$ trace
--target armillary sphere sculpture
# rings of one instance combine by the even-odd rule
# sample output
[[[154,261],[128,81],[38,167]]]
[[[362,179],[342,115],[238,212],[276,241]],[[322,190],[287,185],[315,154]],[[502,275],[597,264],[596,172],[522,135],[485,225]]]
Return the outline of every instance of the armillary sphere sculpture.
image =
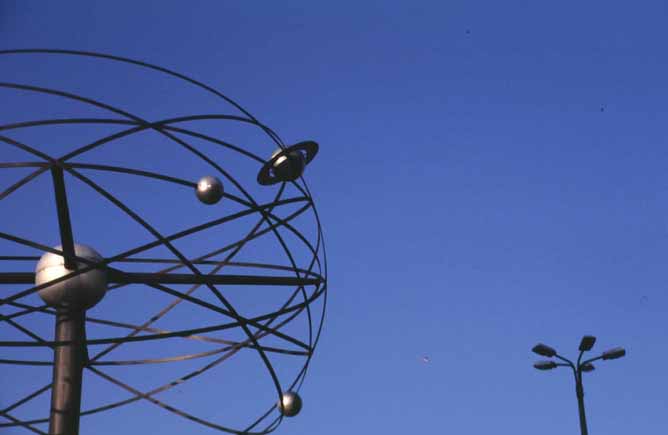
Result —
[[[219,431],[238,434],[265,434],[274,431],[285,417],[298,414],[303,404],[298,394],[322,329],[327,290],[324,244],[318,215],[302,173],[318,151],[317,143],[308,140],[287,147],[278,135],[227,96],[200,82],[170,70],[139,61],[97,53],[62,50],[0,50],[0,63],[31,59],[26,70],[9,77],[12,68],[0,67],[0,138],[0,222],[0,433],[10,428],[45,434],[79,434],[80,417],[123,408],[134,403],[148,403],[181,417]],[[119,95],[100,97],[82,94],[78,85],[61,72],[57,79],[75,87],[74,91],[44,84],[57,75],[45,73],[54,59],[60,62],[89,62],[86,76],[110,68],[125,68],[150,80],[168,80],[170,89],[179,84],[236,113],[207,112],[149,120],[112,103]],[[174,392],[202,379],[198,389],[207,397],[192,411],[173,403]],[[216,418],[218,410],[242,408],[260,403],[256,416],[236,427]],[[260,138],[241,144],[219,134],[235,126]],[[252,390],[258,384],[271,390],[244,403],[235,389]],[[231,365],[238,358],[241,375],[211,375]],[[169,380],[151,388],[131,383],[148,384],[168,372]],[[259,376],[246,376],[246,367],[255,364],[263,370]],[[28,391],[22,385],[36,379],[42,386]],[[125,86],[125,76],[114,76],[117,88]],[[134,376],[132,371],[149,366],[151,370]],[[129,92],[140,102],[143,89]],[[57,144],[84,141],[66,149]],[[38,82],[31,81],[41,73],[48,78]],[[85,393],[90,382],[96,389]],[[185,407],[196,400],[188,396]]]

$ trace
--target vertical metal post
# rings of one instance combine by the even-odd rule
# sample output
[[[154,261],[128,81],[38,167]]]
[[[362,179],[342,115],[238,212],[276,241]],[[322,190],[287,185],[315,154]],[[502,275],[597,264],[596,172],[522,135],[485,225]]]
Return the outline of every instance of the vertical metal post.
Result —
[[[54,362],[49,431],[49,435],[78,435],[81,401],[82,379],[82,371],[86,363],[85,310],[78,309],[58,308],[56,318],[55,341],[69,341],[69,344],[57,345],[54,350]]]
[[[579,416],[581,435],[588,435],[588,431],[586,421],[585,409],[584,404],[584,394],[582,382],[582,372],[579,368],[576,373],[576,393],[578,401]]]
[[[77,266],[74,260],[75,252],[71,223],[63,173],[63,169],[58,166],[53,166],[51,170],[53,181],[57,210],[62,249],[64,253],[64,257],[65,267],[69,270],[76,270]]]

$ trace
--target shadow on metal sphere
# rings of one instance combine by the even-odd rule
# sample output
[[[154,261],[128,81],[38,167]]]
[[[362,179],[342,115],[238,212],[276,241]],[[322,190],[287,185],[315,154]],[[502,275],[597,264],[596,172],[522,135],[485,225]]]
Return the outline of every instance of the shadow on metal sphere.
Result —
[[[82,273],[63,281],[51,285],[39,290],[38,294],[45,303],[52,307],[69,306],[85,309],[91,308],[101,301],[107,291],[107,274],[105,268],[99,268]],[[73,272],[65,267],[65,260],[63,256],[54,253],[48,252],[41,257],[36,267],[35,284],[38,286],[65,276]],[[92,263],[98,263],[103,261],[102,256],[90,247],[84,245],[76,244],[74,250],[76,256],[88,260]],[[85,268],[89,265],[77,261],[77,268]],[[55,249],[61,251],[62,246],[56,246]]]
[[[281,154],[274,162],[272,166],[272,170],[276,177],[281,181],[288,182],[297,180],[302,175],[305,168],[305,156],[300,151],[294,150],[284,154],[281,149],[277,149],[272,155],[272,159],[280,154]]]
[[[276,150],[268,161],[263,166],[258,175],[257,180],[260,185],[270,185],[282,182],[289,182],[297,180],[302,174],[307,164],[311,162],[317,153],[319,148],[318,144],[313,141],[304,141],[286,148]]]
[[[218,178],[211,176],[203,176],[198,182],[196,188],[196,197],[203,203],[209,205],[215,204],[219,202],[223,196],[224,192],[223,184]]]
[[[292,417],[297,415],[301,411],[303,403],[299,395],[295,392],[290,391],[283,394],[281,399],[281,403],[277,405],[282,414],[287,417]]]

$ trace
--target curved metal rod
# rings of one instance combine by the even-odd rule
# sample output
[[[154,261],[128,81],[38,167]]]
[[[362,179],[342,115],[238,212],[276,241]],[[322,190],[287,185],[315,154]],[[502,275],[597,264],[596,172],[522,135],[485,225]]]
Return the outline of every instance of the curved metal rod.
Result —
[[[323,297],[323,303],[321,317],[314,342],[311,344],[313,349],[315,349],[320,339],[324,323],[327,301],[327,291],[326,293],[327,283],[326,278],[328,274],[327,269],[326,253],[324,237],[322,233],[322,225],[315,204],[311,204],[317,225],[317,237],[316,252],[319,252],[320,247],[322,247],[323,263],[324,268],[322,269],[318,258],[319,272],[325,277]],[[300,389],[303,382],[311,360],[311,355],[305,363],[300,381],[293,383],[292,388]],[[303,182],[305,191],[295,182],[295,186],[304,194],[309,197],[312,197],[306,181]]]
[[[138,133],[145,130],[159,128],[184,134],[202,139],[223,146],[263,164],[265,160],[253,153],[231,143],[188,129],[172,126],[171,124],[193,121],[214,120],[236,121],[257,126],[256,122],[239,116],[223,114],[202,114],[163,119],[159,121],[149,122],[136,117],[131,120],[107,118],[69,118],[36,120],[0,125],[0,131],[55,125],[107,124],[112,125],[129,125],[134,127],[114,134],[114,141],[130,134]],[[58,160],[65,161],[91,150],[104,143],[96,143],[102,139],[75,149]],[[71,94],[60,95],[60,91],[44,88],[29,89],[27,90],[43,93],[52,93],[69,98],[75,98],[79,96]],[[20,84],[0,83],[0,88],[5,87],[26,86]],[[85,100],[80,102],[88,103],[95,100]]]
[[[287,319],[283,322],[283,324],[287,323],[293,319],[298,313],[294,313],[292,317]],[[35,393],[32,394],[37,395],[38,395],[50,386],[47,385],[47,386]],[[134,400],[130,399],[122,402],[122,404],[125,404],[130,402]],[[103,410],[110,409],[109,407],[103,407],[104,409],[100,408],[99,407],[98,412]],[[34,423],[46,421],[47,420],[37,420],[32,422],[34,422]],[[0,425],[0,427],[7,426],[9,425]],[[81,414],[88,414],[85,412]],[[290,302],[291,301],[286,302],[289,304]],[[244,431],[245,434],[248,431]],[[120,406],[122,405],[117,405]]]
[[[292,316],[290,317],[294,317],[294,315]],[[297,313],[295,313],[296,316]],[[289,300],[288,303],[289,305]],[[289,318],[288,320],[290,320]],[[228,258],[229,258],[229,257],[228,256]]]
[[[148,123],[135,116],[128,113],[104,104],[62,92],[43,88],[39,88],[44,92],[53,93],[66,96],[70,98],[80,99],[100,107],[106,108],[115,112],[127,115],[149,127],[153,128],[181,145],[216,168],[254,203],[251,196],[244,190],[238,182],[219,166],[202,154],[186,143],[163,131],[159,123],[153,124]],[[61,160],[65,160],[79,154],[103,143],[106,143],[119,137],[127,132],[135,132],[136,129],[131,129],[123,132],[112,135],[97,141],[92,144],[83,147],[61,158]],[[61,165],[60,160],[57,161],[42,153],[30,147],[7,138],[6,142],[25,150],[52,162],[52,163]],[[180,121],[198,118],[205,119],[211,118],[226,117],[223,115],[199,115],[201,116],[176,118],[174,119]],[[31,173],[31,178],[35,175]]]
[[[0,193],[0,200],[2,200],[26,184],[34,179],[38,176],[45,172],[49,169],[49,166],[43,166],[38,169],[30,174],[24,177]]]
[[[236,253],[244,243],[251,239],[251,235],[258,236],[268,231],[270,229],[265,229],[258,232],[257,229],[264,220],[263,217],[252,231],[250,235],[240,241],[209,253],[196,259],[191,261],[196,264],[203,263],[201,264],[211,263],[240,266],[249,265],[249,267],[259,267],[273,269],[291,270],[290,268],[282,266],[260,264],[258,263],[247,263],[229,262],[230,255],[222,262],[209,262],[202,260],[219,254],[229,249],[234,248]],[[22,308],[28,308],[27,312],[20,312],[6,318],[17,317],[24,314],[38,310],[52,314],[46,306],[38,307],[32,307],[28,305],[13,302],[9,302],[10,305]],[[122,262],[142,262],[146,261],[163,262],[171,262],[181,264],[178,260],[135,259],[126,259],[117,261]],[[308,205],[285,218],[285,222],[291,220],[308,207]],[[11,259],[31,260],[36,261],[40,257],[29,257],[23,256],[21,257],[5,257]],[[179,266],[164,269],[157,273],[164,273],[176,270]],[[318,275],[299,269],[304,274],[322,278]],[[113,287],[118,288],[124,286],[125,284]],[[1,315],[0,320],[4,320]]]
[[[199,375],[218,365],[241,349],[241,346],[236,349],[231,351],[227,354],[202,368],[188,374],[180,379],[164,385],[149,392],[145,395],[154,395],[173,387],[186,380]],[[130,403],[143,398],[143,395],[135,395],[135,397],[121,401],[105,406],[82,412],[81,415],[86,415],[107,410]],[[288,323],[298,315],[300,311],[294,313],[289,317],[275,327],[279,328]],[[49,389],[50,385],[46,386],[30,395],[33,398],[45,391]],[[25,423],[34,424],[46,422],[49,419],[40,419],[23,422]],[[284,307],[288,306],[296,295],[296,291],[284,305]],[[266,414],[260,417],[260,420],[264,419],[276,406],[274,405]],[[10,424],[0,424],[0,427],[5,427],[16,426]],[[274,317],[268,320],[267,326],[277,318],[278,317]],[[258,331],[258,338],[268,334]],[[31,399],[24,399],[20,402],[24,403]],[[229,431],[219,426],[219,430]],[[19,405],[15,404],[10,408],[13,409]],[[276,420],[267,427],[268,428],[277,421]],[[241,433],[249,433],[247,429]],[[238,431],[232,431],[232,433],[238,433]],[[265,430],[259,433],[267,433]],[[283,418],[280,416],[279,421]]]
[[[213,161],[190,145],[167,132],[158,125],[154,125],[143,119],[128,112],[101,102],[69,93],[52,89],[33,86],[9,83],[0,83],[0,87],[21,89],[55,95],[81,102],[125,116],[143,125],[145,125],[180,145],[210,165],[217,170],[252,202],[254,202],[252,198],[235,178]],[[41,157],[46,160],[59,165],[61,162],[88,151],[102,144],[123,136],[139,131],[143,127],[139,127],[134,129],[130,129],[107,138],[106,142],[99,141],[69,153],[57,160],[56,160],[45,154],[25,146],[5,137],[4,141]],[[39,169],[35,175],[34,176],[38,175]]]
[[[0,131],[52,125],[67,125],[72,124],[76,125],[83,124],[101,124],[124,125],[140,125],[136,122],[122,119],[100,118],[61,118],[59,119],[50,119],[16,122],[8,124],[0,125]],[[1,84],[0,87],[8,87]]]
[[[280,396],[281,392],[280,385],[277,384],[278,381],[277,380],[275,376],[275,373],[273,373],[273,369],[267,359],[267,362],[268,368],[273,376],[272,377],[277,385],[277,388],[279,396]],[[107,196],[108,198],[108,195],[104,195],[105,192],[97,189],[99,193],[103,194],[103,196]],[[260,350],[257,351],[266,358],[267,357],[263,355],[265,354]],[[242,328],[247,329],[245,326],[245,324],[241,324]],[[69,170],[71,171],[69,172],[73,172],[76,177],[76,171]],[[193,267],[191,267],[191,269],[195,269],[195,273],[197,273],[196,269]],[[176,251],[175,254],[178,254]],[[182,260],[183,262],[183,257]],[[80,176],[79,178],[81,178]],[[93,185],[92,187],[94,187]],[[211,287],[210,285],[209,287]],[[255,342],[254,344],[256,344]],[[138,216],[137,217],[138,219]]]
[[[196,188],[198,183],[190,181],[149,171],[128,168],[108,165],[91,164],[83,163],[68,163],[67,166],[72,168],[98,170],[108,172],[124,173],[127,174],[140,176],[164,181],[185,186],[191,188]],[[224,193],[223,195],[229,197],[229,194]]]
[[[208,351],[169,357],[132,360],[128,360],[94,361],[89,363],[90,366],[114,366],[137,365],[177,362],[203,358],[224,352],[229,350],[234,346],[229,346]],[[35,360],[22,360],[0,359],[0,364],[13,365],[54,366],[53,361]],[[276,348],[275,347],[261,346],[262,350],[266,352],[297,356],[305,356],[310,354],[310,352],[298,351]],[[242,346],[249,349],[254,349],[254,346]]]
[[[245,238],[230,246],[234,247],[233,252],[227,255],[224,261],[217,265],[212,271],[214,273],[220,270],[224,266],[222,265],[234,257],[258,230],[266,218],[262,217]],[[143,326],[148,326],[160,319],[176,306],[184,300],[179,297],[158,313],[150,318]],[[93,361],[112,351],[118,345],[112,345],[95,356]],[[194,260],[204,260],[218,254],[217,250],[213,252],[197,258]],[[274,202],[279,201],[284,190],[285,189],[280,188],[274,198]],[[191,295],[195,290],[199,288],[199,285],[195,285],[186,292],[186,295]],[[169,272],[178,269],[179,266],[164,269],[160,272]],[[138,328],[127,336],[132,336],[136,334],[140,331]],[[274,206],[269,209],[273,210]]]
[[[298,216],[311,205],[308,204],[293,213],[277,224],[273,224],[268,228],[258,231],[253,235],[214,251],[199,258],[202,259],[209,258],[232,249],[240,249],[243,244],[252,239],[260,236],[271,230],[271,228],[289,221]],[[60,251],[55,250],[51,248],[1,233],[0,238],[5,238],[37,249],[55,253],[60,255]],[[31,307],[24,304],[20,304],[26,310],[6,316],[0,316],[0,321],[5,318],[9,319],[29,314],[33,312],[40,311],[45,312],[47,306],[37,307]],[[117,256],[107,260],[107,264],[116,261],[125,261]],[[161,273],[175,270],[183,266],[176,266],[165,269],[159,272]],[[5,304],[13,305],[16,302],[0,299],[0,305]],[[86,269],[74,274],[68,275],[68,277],[72,277],[91,269]],[[257,228],[264,221],[263,217],[257,225]],[[133,255],[130,253],[123,253],[119,256],[129,255]],[[127,284],[122,284],[112,288],[118,288]],[[33,288],[25,291],[32,293]],[[84,259],[79,259],[83,262],[88,261]],[[172,239],[173,235],[167,238]],[[177,264],[182,264],[179,260]],[[145,248],[150,250],[150,247]]]
[[[167,243],[197,232],[259,211],[260,210],[244,210],[209,222],[172,235],[157,241],[151,242],[124,252],[115,256],[107,258],[102,261],[91,266],[85,267],[72,272],[60,278],[15,294],[8,298],[0,299],[0,305],[25,297],[43,288],[71,278],[96,268],[104,267],[118,259],[127,257],[153,248],[163,244],[163,239]],[[5,233],[0,232],[0,238],[12,241],[47,252],[51,252],[63,256],[62,251]],[[269,207],[303,201],[301,198],[280,201],[276,203],[265,204],[259,207]],[[91,261],[84,258],[76,257],[77,261],[84,263]]]
[[[87,51],[54,49],[18,49],[16,50],[0,50],[0,55],[15,54],[55,54],[81,56],[95,58],[101,58],[131,64],[161,72],[180,79],[192,84],[208,92],[221,98],[236,108],[251,119],[259,123],[253,115],[232,99],[213,88],[205,84],[183,74],[155,65],[143,61],[112,55]],[[279,146],[283,145],[281,139],[273,130],[266,126],[262,127]]]
[[[326,297],[326,294],[325,295]],[[324,308],[324,307],[323,306],[323,308]],[[322,324],[321,323],[321,325],[322,325]]]
[[[9,412],[15,409],[32,400],[47,391],[51,389],[51,382],[49,384],[37,390],[18,401],[0,411],[0,412],[5,413]]]
[[[2,416],[9,420],[13,421],[15,424],[11,426],[20,426],[33,432],[42,435],[48,435],[47,433],[31,426],[28,423],[24,422],[17,418],[9,414],[8,412],[0,411],[0,416]]]
[[[50,385],[48,385],[39,390],[6,409],[6,411],[13,409],[37,396],[43,392],[49,389]],[[98,412],[129,403],[140,398],[139,396],[135,399],[131,399],[123,401],[94,410],[82,413],[82,415]],[[230,353],[228,355],[209,365],[208,368],[204,368],[190,374],[182,378],[182,380],[189,379],[194,376],[198,375],[218,364],[231,355]],[[161,391],[168,389],[181,382],[175,381],[155,390],[150,394],[156,394]],[[300,313],[296,312],[276,327],[279,328],[283,325],[288,323]],[[43,419],[41,420],[34,420],[26,423],[38,423],[48,421],[48,419]],[[288,305],[294,297],[294,293],[293,296],[288,300],[284,306]],[[265,333],[258,332],[258,337],[268,335]],[[13,425],[4,425],[0,424],[0,427],[15,426]],[[232,354],[237,352],[240,348],[233,350]],[[268,321],[271,322],[276,318],[274,317]],[[44,340],[38,337],[39,340],[44,341]]]
[[[85,321],[92,323],[115,327],[123,329],[130,329],[138,332],[167,333],[172,333],[172,331],[147,326],[130,324],[123,322],[112,321],[110,320],[87,316]],[[194,335],[181,336],[181,338],[197,341],[204,342],[228,345],[238,345],[242,342],[194,334]],[[12,320],[13,319],[2,319],[0,316],[0,321],[7,321],[9,324],[32,338],[37,340],[36,335]],[[52,315],[56,315],[56,311],[45,306],[45,311]],[[150,317],[152,321],[157,315]],[[24,304],[15,304],[19,306]]]
[[[33,148],[9,138],[0,135],[0,140],[43,158],[55,164],[62,165],[64,169],[76,176],[75,172],[69,164],[64,164]],[[220,170],[226,177],[236,185],[238,189],[244,193],[251,201],[247,202],[233,195],[226,196],[250,208],[254,208],[258,207],[257,205],[250,195],[245,191],[237,181],[216,164],[197,151],[193,151],[196,155],[200,156]],[[305,239],[299,232],[290,227],[294,233],[304,241]],[[190,146],[176,139],[178,143],[183,144],[186,148],[190,149]],[[87,184],[95,189],[90,183],[93,181],[87,179],[86,185]],[[263,213],[263,210],[258,208],[259,213]],[[309,196],[308,200],[312,205],[312,201]],[[117,201],[117,199],[111,195],[110,197]],[[81,175],[76,177],[81,179]],[[199,227],[195,227],[199,232]],[[287,248],[285,252],[289,252]],[[295,267],[297,266],[291,261]],[[273,232],[278,235],[276,231]]]
[[[181,379],[189,379],[193,376],[197,376],[219,364],[232,354],[223,357],[198,371],[194,372]],[[175,382],[171,383],[147,393],[147,395],[153,395],[172,387],[178,383],[176,380]],[[296,312],[275,327],[279,328],[288,323],[300,313]],[[270,412],[274,410],[277,406],[273,405],[269,410],[269,411],[260,417],[259,422],[268,416]],[[137,400],[143,398],[142,396],[135,396],[135,398],[126,400],[128,401],[118,402],[120,406],[129,401]],[[296,291],[284,305],[284,307],[288,306],[297,294]],[[275,419],[262,433],[267,433],[267,431],[272,431],[276,426],[270,430],[269,428],[276,423]],[[275,317],[268,320],[267,326],[277,318]],[[98,408],[98,411],[109,409],[108,407],[114,405],[112,404],[102,409]],[[249,429],[248,429],[240,433],[249,433]],[[282,416],[279,416],[278,421],[282,420]],[[262,336],[267,335],[262,333],[258,332]],[[237,352],[239,349],[232,352]]]
[[[1,169],[12,168],[35,167],[36,167],[42,168],[47,166],[49,165],[43,162],[6,162],[4,163],[0,162],[0,167]]]
[[[178,258],[197,276],[202,276],[196,266],[189,262],[187,258],[167,240],[154,228],[138,215],[98,185],[72,169],[68,169],[68,172],[83,181],[131,217],[138,223],[143,226]],[[250,338],[255,346],[259,346],[253,337],[248,327],[249,324],[257,328],[263,329],[262,325],[256,322],[250,322],[238,314],[234,308],[220,292],[212,284],[204,283],[225,307],[228,312],[227,315],[236,320],[248,338]],[[269,371],[276,388],[279,399],[282,392],[278,378],[266,355],[259,347],[257,351]],[[281,338],[288,339],[292,337],[285,336]],[[162,286],[151,285],[157,288]],[[291,341],[296,342],[293,338]]]
[[[177,295],[181,297],[192,301],[200,305],[206,306],[211,309],[215,311],[221,311],[221,309],[217,307],[201,301],[195,299],[191,297],[187,297],[180,293],[170,289],[168,289],[163,286],[155,286],[169,293]],[[291,341],[292,341],[301,346],[305,346],[300,342],[296,342],[290,337],[283,337]],[[18,346],[26,346],[29,344],[27,343],[13,342]],[[0,345],[8,346],[11,344],[8,342],[0,342]],[[83,268],[77,271],[80,273],[85,271],[89,268]],[[56,252],[60,252],[56,250],[50,249]],[[76,274],[75,272],[67,276]],[[94,341],[89,343],[94,344]],[[223,312],[224,315],[228,313]]]
[[[0,88],[21,90],[57,96],[87,104],[125,117],[134,121],[140,128],[132,133],[147,129],[153,129],[160,133],[165,134],[159,128],[161,124],[149,122],[137,116],[118,108],[96,100],[78,95],[54,89],[23,84],[6,82],[0,82]],[[179,118],[175,118],[173,122],[182,122],[191,120],[218,119],[234,120],[255,125],[264,130],[264,126],[256,120],[248,118],[239,117],[232,115],[197,115]],[[63,156],[59,160],[65,161],[90,150],[96,147],[91,145],[82,147]],[[115,120],[105,122],[110,124],[119,122]],[[30,125],[24,123],[21,127],[25,127]]]
[[[121,337],[98,339],[89,339],[85,342],[89,345],[95,345],[131,342],[148,341],[218,331],[239,327],[243,321],[236,320],[232,322],[210,326],[182,330],[165,333],[128,337]],[[293,343],[304,349],[310,350],[309,346],[294,338],[270,329],[264,326],[256,326],[258,322],[299,310],[320,297],[324,292],[324,286],[319,291],[310,296],[307,303],[302,302],[273,312],[245,319],[247,323],[265,332],[270,333]],[[45,341],[41,342],[29,341],[0,341],[0,347],[49,347],[67,345],[73,343],[70,341]],[[174,290],[169,290],[168,293],[180,296],[187,300],[196,299],[181,293]],[[213,309],[218,308],[205,302],[201,302],[209,308]],[[220,309],[215,309],[215,311],[220,311]]]
[[[247,262],[225,261],[224,265],[238,267],[242,268],[278,270],[283,271],[293,271],[294,269],[288,266],[264,263]],[[185,266],[179,260],[163,258],[148,258],[142,257],[140,258],[130,258],[115,260],[116,263],[160,264],[174,264],[180,267]],[[0,256],[0,261],[26,261],[35,262],[39,261],[40,256]],[[222,262],[214,260],[191,260],[192,264],[213,265],[218,265]],[[303,268],[296,268],[301,273],[309,277],[322,279],[321,275]],[[157,271],[156,273],[167,273],[171,270]],[[310,205],[303,206],[304,210],[308,209]],[[234,244],[240,243],[236,241]],[[290,220],[286,218],[286,221]]]
[[[235,350],[204,367],[189,374],[178,380],[155,389],[145,394],[154,395],[173,387],[182,381],[202,374],[219,364],[240,350],[240,348]],[[82,415],[102,411],[126,404],[143,398],[142,396],[136,396],[133,398],[122,401],[93,410],[83,412]],[[297,311],[277,325],[276,328],[280,328],[294,319],[301,311]],[[294,292],[293,294],[284,305],[285,308],[290,304],[296,295]],[[268,334],[258,331],[258,339]],[[268,320],[267,326],[278,317],[274,317]],[[261,419],[266,418],[267,414],[259,418]],[[271,410],[275,409],[275,406],[270,409]],[[243,431],[242,433],[247,433],[247,431]],[[267,433],[266,431],[261,433]]]

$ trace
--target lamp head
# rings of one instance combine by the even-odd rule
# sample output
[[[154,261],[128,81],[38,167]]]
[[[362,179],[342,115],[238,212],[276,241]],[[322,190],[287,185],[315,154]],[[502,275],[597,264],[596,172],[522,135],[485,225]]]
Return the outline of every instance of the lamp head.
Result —
[[[582,352],[591,350],[594,345],[596,341],[596,337],[588,335],[584,335],[582,339],[579,346],[579,350]]]
[[[553,361],[539,361],[533,364],[534,368],[545,371],[553,369],[557,367],[557,364]]]
[[[583,372],[590,372],[596,369],[592,363],[585,363],[587,364],[583,364],[580,369]]]
[[[544,344],[540,343],[538,344],[532,348],[532,351],[537,354],[546,357],[554,357],[556,354],[556,350]]]
[[[614,348],[607,351],[602,354],[602,359],[607,360],[617,359],[622,357],[626,355],[626,353],[625,349],[621,347],[616,347],[618,348]]]

